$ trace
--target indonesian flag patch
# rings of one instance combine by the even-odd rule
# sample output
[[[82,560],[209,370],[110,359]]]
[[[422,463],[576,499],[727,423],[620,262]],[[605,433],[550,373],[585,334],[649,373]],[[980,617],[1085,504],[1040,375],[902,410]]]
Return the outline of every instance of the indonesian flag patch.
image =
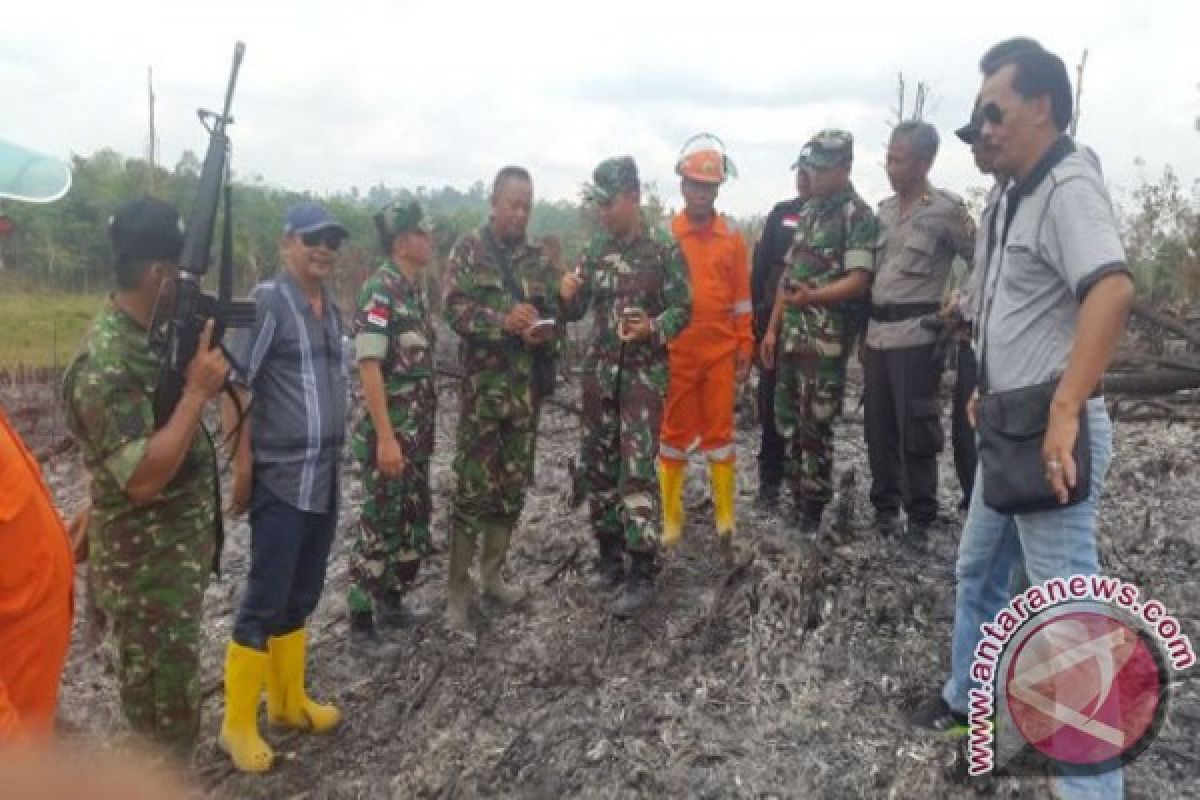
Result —
[[[796,228],[798,225],[798,215],[794,214],[789,214],[782,217],[781,222],[781,226],[788,228]]]
[[[390,316],[390,305],[386,296],[378,293],[373,293],[371,304],[366,310],[366,323],[370,325],[382,328],[387,328]]]

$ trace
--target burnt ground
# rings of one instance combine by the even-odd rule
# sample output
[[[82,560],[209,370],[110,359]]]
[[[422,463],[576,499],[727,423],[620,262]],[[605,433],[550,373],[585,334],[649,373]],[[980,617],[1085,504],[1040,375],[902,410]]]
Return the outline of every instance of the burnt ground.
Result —
[[[342,729],[326,737],[268,731],[279,756],[274,772],[261,778],[237,774],[214,744],[222,710],[220,665],[245,571],[249,529],[244,521],[231,523],[223,574],[206,596],[208,633],[203,652],[204,722],[191,776],[202,794],[228,798],[679,797],[974,797],[975,792],[947,778],[950,744],[909,730],[902,713],[938,687],[947,665],[953,594],[952,568],[960,520],[950,511],[921,552],[871,533],[862,427],[850,420],[837,426],[838,475],[854,471],[857,483],[840,491],[841,515],[826,513],[826,531],[815,548],[791,537],[780,516],[752,512],[757,438],[752,430],[739,431],[739,538],[754,560],[730,572],[717,557],[702,465],[694,464],[688,491],[689,520],[684,542],[666,561],[656,605],[636,622],[616,623],[605,614],[610,597],[589,591],[585,583],[592,553],[585,509],[569,509],[569,460],[576,457],[579,429],[575,416],[552,406],[542,420],[537,471],[510,560],[511,571],[533,591],[528,610],[489,621],[477,643],[446,634],[439,622],[396,637],[404,653],[391,663],[366,663],[349,653],[345,610],[346,562],[361,493],[355,465],[347,465],[340,530],[325,595],[311,625],[310,683],[316,696],[336,701],[346,717]],[[1194,424],[1118,423],[1116,457],[1102,505],[1101,542],[1104,571],[1134,581],[1178,616],[1194,643],[1199,644],[1200,479],[1195,468],[1200,435]],[[1200,686],[1194,669],[1175,684],[1169,717],[1157,741],[1125,773],[1129,798],[1200,797]],[[81,612],[62,694],[62,722],[80,737],[103,738],[123,728],[104,648],[86,646]],[[455,401],[450,387],[443,393],[434,473],[436,553],[425,566],[414,594],[417,601],[440,612],[444,588],[446,513],[450,494]],[[69,453],[53,456],[46,471],[65,512],[77,507],[84,489],[77,457]],[[1049,797],[1045,779],[1001,780],[995,792],[1006,797]],[[943,507],[956,508],[959,493],[947,453],[943,462]]]

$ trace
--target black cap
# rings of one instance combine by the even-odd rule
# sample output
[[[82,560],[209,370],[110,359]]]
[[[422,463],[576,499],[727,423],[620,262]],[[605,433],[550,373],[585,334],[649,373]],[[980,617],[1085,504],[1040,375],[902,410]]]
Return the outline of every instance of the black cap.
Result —
[[[117,262],[124,263],[142,261],[177,261],[182,251],[184,236],[184,225],[183,218],[175,207],[154,197],[144,196],[120,206],[109,220],[109,236]]]
[[[960,140],[969,145],[973,145],[980,139],[982,131],[982,115],[980,109],[979,99],[977,96],[969,122],[955,131],[956,135]]]

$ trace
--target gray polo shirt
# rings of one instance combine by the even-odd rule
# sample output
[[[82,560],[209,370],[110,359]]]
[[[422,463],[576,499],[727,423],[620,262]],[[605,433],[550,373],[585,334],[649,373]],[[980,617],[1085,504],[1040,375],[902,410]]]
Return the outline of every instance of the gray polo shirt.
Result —
[[[997,203],[996,239],[983,281],[980,340],[989,390],[1008,390],[1051,380],[1065,370],[1074,341],[1080,304],[1089,289],[1100,279],[1115,272],[1129,272],[1110,198],[1094,160],[1076,149],[1070,138],[1063,136],[1051,148],[1027,178],[1011,187]]]
[[[296,280],[285,270],[276,277],[258,285],[251,294],[258,305],[255,327],[235,341],[234,351],[243,371],[237,379],[254,392],[250,423],[255,475],[272,493],[300,510],[319,513],[336,510],[335,486],[340,453],[345,439],[348,366],[344,357],[340,315],[329,290],[322,288],[324,313],[319,319]]]
[[[871,290],[872,306],[919,303],[940,304],[955,255],[970,262],[974,252],[975,226],[961,198],[949,192],[928,186],[922,196],[906,214],[901,215],[898,197],[894,196],[883,201],[879,207],[880,236],[876,272]],[[892,349],[932,344],[936,336],[920,326],[920,314],[910,318],[892,321],[870,320],[865,340],[868,347],[879,349]]]

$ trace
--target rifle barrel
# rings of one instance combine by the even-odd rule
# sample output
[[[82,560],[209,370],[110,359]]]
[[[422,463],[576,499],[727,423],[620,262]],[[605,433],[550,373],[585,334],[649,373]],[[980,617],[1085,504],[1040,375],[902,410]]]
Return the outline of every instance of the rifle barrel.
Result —
[[[232,68],[226,94],[221,119],[216,123],[223,128],[227,123],[231,123],[230,112],[234,90],[244,53],[245,47],[243,42],[238,41],[235,46]]]

